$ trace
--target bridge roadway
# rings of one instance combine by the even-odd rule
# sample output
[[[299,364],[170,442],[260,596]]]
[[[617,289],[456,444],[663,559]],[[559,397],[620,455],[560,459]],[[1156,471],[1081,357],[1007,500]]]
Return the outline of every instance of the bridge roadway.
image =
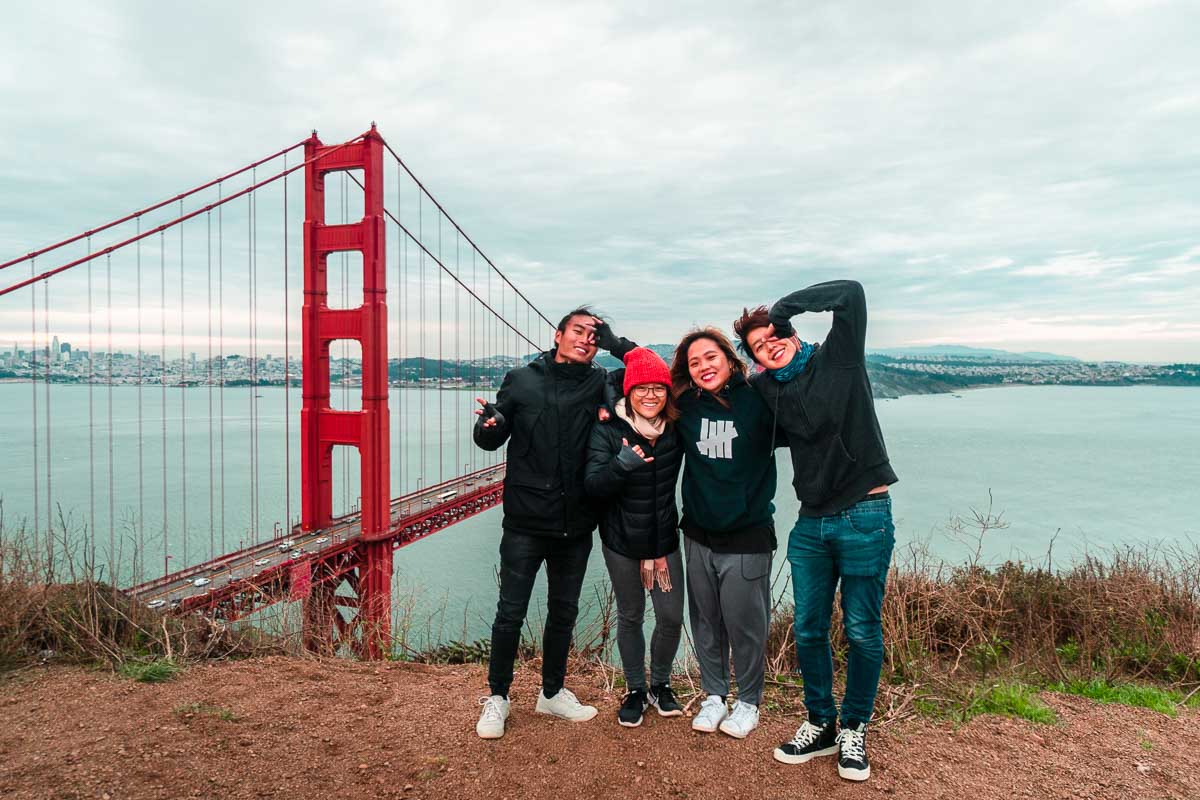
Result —
[[[174,611],[206,607],[217,608],[222,600],[241,599],[248,594],[257,595],[254,607],[289,598],[269,595],[289,594],[291,578],[308,563],[327,562],[352,551],[361,536],[360,513],[340,517],[328,528],[304,533],[297,525],[290,533],[179,571],[131,588],[128,594],[151,608]],[[396,549],[463,519],[500,503],[506,464],[501,463],[394,499],[391,504],[388,538]]]

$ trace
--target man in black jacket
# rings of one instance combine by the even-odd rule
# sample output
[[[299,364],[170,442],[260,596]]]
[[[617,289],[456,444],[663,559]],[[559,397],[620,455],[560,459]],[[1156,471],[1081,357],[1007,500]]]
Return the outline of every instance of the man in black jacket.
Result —
[[[794,472],[793,484],[802,509],[787,543],[794,595],[796,651],[803,678],[808,718],[792,739],[774,750],[775,759],[792,765],[837,752],[839,775],[849,780],[866,780],[871,772],[865,746],[866,726],[871,717],[884,654],[880,611],[895,537],[888,486],[896,482],[878,422],[865,363],[866,304],[862,285],[852,280],[819,283],[781,298],[771,309],[746,310],[734,326],[742,348],[763,369],[750,380],[772,409],[789,440]],[[840,581],[844,628],[849,646],[846,690],[841,709],[841,732],[832,688],[833,680],[829,635],[834,594]],[[831,312],[834,322],[823,344],[800,342],[789,320],[798,313]]]
[[[535,711],[579,722],[594,718],[597,709],[583,704],[562,684],[582,585],[598,514],[584,491],[584,469],[591,426],[604,400],[605,371],[592,363],[599,346],[619,358],[636,345],[618,337],[587,308],[578,308],[561,319],[554,336],[555,349],[506,374],[494,404],[478,399],[482,407],[473,434],[475,443],[484,450],[495,450],[508,442],[508,458],[504,486],[503,535],[500,544],[500,593],[493,627],[489,671],[490,697],[485,698],[476,733],[483,738],[500,738],[510,709],[508,697],[520,636],[537,571],[545,561],[548,585],[547,612],[543,641],[542,688]]]

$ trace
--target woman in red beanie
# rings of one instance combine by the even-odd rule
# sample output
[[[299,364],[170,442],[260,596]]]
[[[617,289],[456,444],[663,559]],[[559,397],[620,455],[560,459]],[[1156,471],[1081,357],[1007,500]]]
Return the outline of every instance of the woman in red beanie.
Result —
[[[618,646],[629,691],[618,713],[619,724],[632,728],[641,724],[645,709],[653,705],[661,716],[682,716],[683,710],[671,691],[670,677],[681,634],[683,618],[683,567],[680,553],[675,489],[684,451],[673,423],[677,415],[669,389],[671,377],[665,361],[650,349],[638,347],[625,354],[625,369],[611,376],[622,383],[623,396],[614,404],[615,418],[593,426],[585,475],[586,492],[607,502],[599,523],[603,550],[618,608]],[[646,684],[643,621],[648,590],[654,607],[655,626],[650,645],[650,682]]]

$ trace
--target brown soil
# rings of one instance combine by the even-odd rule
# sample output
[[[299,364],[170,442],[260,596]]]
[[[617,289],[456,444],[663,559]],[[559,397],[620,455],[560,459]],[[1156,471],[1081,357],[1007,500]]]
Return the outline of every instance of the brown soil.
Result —
[[[24,671],[0,678],[0,798],[65,798],[408,798],[731,798],[950,797],[977,800],[1014,797],[1198,798],[1200,788],[1200,711],[1184,711],[1175,720],[1148,710],[1102,705],[1071,696],[1043,695],[1061,716],[1059,724],[1045,727],[1006,718],[980,717],[963,726],[912,719],[885,726],[870,736],[873,778],[863,785],[841,781],[831,758],[790,767],[773,762],[769,751],[798,725],[796,713],[766,712],[761,727],[744,741],[692,732],[687,719],[663,719],[650,714],[640,729],[619,728],[614,719],[619,697],[605,692],[601,673],[569,679],[581,698],[601,707],[599,718],[577,725],[533,713],[537,677],[526,668],[518,675],[509,730],[504,739],[484,742],[473,733],[484,682],[484,668],[270,658],[193,667],[168,684],[139,684],[107,673],[62,667]]]

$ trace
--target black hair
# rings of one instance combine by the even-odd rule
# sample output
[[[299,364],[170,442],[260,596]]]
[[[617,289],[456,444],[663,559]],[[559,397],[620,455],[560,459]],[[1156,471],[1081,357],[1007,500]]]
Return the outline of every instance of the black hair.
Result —
[[[560,333],[565,332],[568,324],[571,319],[577,316],[586,316],[601,320],[605,320],[602,316],[587,305],[583,305],[567,313],[559,322],[556,329]]]

